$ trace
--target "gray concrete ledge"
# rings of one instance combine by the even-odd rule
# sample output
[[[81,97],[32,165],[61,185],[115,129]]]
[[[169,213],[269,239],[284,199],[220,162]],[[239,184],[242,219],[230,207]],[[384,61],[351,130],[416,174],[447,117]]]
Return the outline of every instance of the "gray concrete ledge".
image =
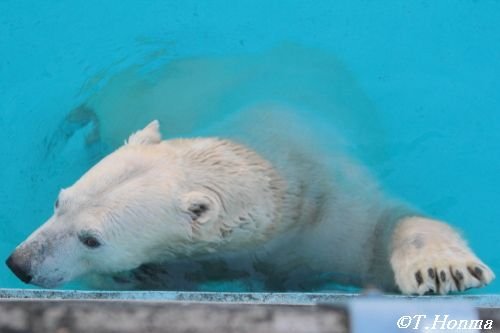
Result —
[[[159,332],[180,333],[195,333],[199,332],[216,333],[320,333],[326,332],[333,333],[349,332],[349,315],[345,308],[340,306],[276,305],[200,303],[117,300],[64,300],[2,299],[0,303],[0,333],[81,333],[85,332],[100,333],[155,333]],[[494,321],[493,329],[486,332],[499,332],[500,318],[500,309],[479,309],[480,318],[484,320],[490,319]],[[371,333],[383,332],[374,326]]]
[[[362,296],[355,294],[313,293],[216,293],[151,291],[115,292],[21,289],[0,289],[0,333],[56,333],[83,332],[102,333],[157,332],[188,333],[204,332],[223,333],[227,332],[244,333],[281,333],[349,332],[349,322],[348,305],[350,301]],[[394,300],[412,300],[422,302],[466,300],[478,308],[481,319],[491,319],[495,321],[494,329],[488,332],[499,332],[500,324],[499,295],[467,295],[411,297],[396,295],[376,295],[371,297]],[[372,333],[378,332],[375,326]]]
[[[351,293],[246,293],[212,292],[181,292],[159,291],[98,291],[64,290],[20,289],[0,289],[0,299],[23,299],[76,300],[128,300],[161,301],[202,302],[251,304],[276,304],[299,305],[330,304],[342,305],[355,298],[361,294]],[[379,297],[391,299],[406,299],[432,302],[438,300],[464,300],[479,308],[500,308],[500,295],[476,295],[423,296],[383,295]]]

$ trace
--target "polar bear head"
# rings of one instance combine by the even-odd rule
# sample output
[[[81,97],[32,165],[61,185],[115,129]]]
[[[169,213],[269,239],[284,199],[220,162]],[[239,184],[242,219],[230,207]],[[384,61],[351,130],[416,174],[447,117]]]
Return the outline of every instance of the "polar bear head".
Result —
[[[244,238],[240,245],[249,240],[249,235],[256,234],[260,239],[264,233],[252,232],[269,224],[277,217],[280,194],[274,190],[280,187],[279,178],[270,166],[256,154],[242,146],[220,139],[185,139],[162,141],[158,122],[154,121],[143,129],[131,135],[124,145],[95,165],[72,186],[61,191],[55,203],[52,217],[19,246],[7,260],[7,264],[22,281],[49,288],[55,287],[85,274],[110,274],[130,270],[147,263],[167,261],[180,256],[185,257],[213,252],[222,244],[229,243],[227,237]]]

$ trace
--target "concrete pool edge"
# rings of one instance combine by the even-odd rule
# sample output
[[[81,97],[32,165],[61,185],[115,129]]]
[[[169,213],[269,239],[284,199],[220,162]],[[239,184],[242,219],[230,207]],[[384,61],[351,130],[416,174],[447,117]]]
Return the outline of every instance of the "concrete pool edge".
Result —
[[[0,288],[0,301],[17,299],[34,300],[102,300],[135,301],[180,302],[197,302],[220,303],[247,304],[303,305],[332,304],[344,304],[353,299],[360,297],[367,297],[356,293],[269,293],[203,292],[147,291],[94,291],[70,290],[14,289]],[[500,308],[500,295],[485,294],[487,295],[463,295],[429,296],[379,295],[369,297],[376,297],[394,299],[405,299],[425,301],[448,300],[461,300],[469,302],[479,308]]]

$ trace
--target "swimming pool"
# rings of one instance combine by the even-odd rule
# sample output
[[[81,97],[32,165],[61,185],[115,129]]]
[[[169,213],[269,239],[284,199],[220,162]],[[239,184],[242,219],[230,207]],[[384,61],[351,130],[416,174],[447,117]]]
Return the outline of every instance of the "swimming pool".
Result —
[[[6,258],[13,248],[49,216],[59,189],[70,184],[117,143],[112,140],[104,140],[106,145],[88,149],[84,141],[93,128],[87,125],[66,141],[59,133],[60,125],[69,112],[90,99],[107,110],[103,101],[121,97],[113,94],[118,82],[140,82],[132,86],[133,92],[144,88],[137,77],[174,74],[188,62],[189,69],[196,68],[196,80],[182,83],[178,80],[168,86],[177,102],[170,105],[178,108],[179,120],[185,110],[202,110],[207,105],[193,104],[182,97],[186,90],[197,91],[193,81],[211,84],[210,97],[216,96],[207,112],[191,130],[195,133],[201,125],[255,99],[279,96],[291,103],[304,103],[321,111],[339,100],[356,111],[342,120],[347,132],[373,144],[374,153],[363,156],[390,192],[411,202],[434,217],[448,221],[462,230],[474,250],[496,273],[500,271],[498,209],[500,126],[498,118],[500,104],[500,3],[493,1],[427,2],[303,1],[243,1],[236,3],[225,1],[127,1],[113,2],[84,1],[40,3],[32,1],[5,1],[0,4],[0,116],[1,150],[4,156],[1,170],[0,257]],[[25,287],[1,264],[0,269],[0,287]],[[115,132],[104,138],[119,138],[130,129],[117,117],[111,118]],[[276,73],[274,79],[240,72],[241,64],[251,65],[265,73]],[[299,87],[285,81],[291,71],[303,79]],[[489,286],[473,293],[499,293],[498,281]],[[287,91],[302,91],[305,95],[298,99]],[[109,116],[111,111],[103,111],[102,117]],[[195,64],[188,59],[203,59]],[[370,136],[375,127],[378,135]]]

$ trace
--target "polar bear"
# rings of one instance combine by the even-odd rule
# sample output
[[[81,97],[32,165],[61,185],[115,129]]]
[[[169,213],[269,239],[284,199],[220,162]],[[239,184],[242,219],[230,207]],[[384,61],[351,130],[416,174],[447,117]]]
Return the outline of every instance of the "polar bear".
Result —
[[[468,247],[463,239],[448,224],[425,217],[407,205],[386,197],[368,171],[348,154],[341,138],[331,133],[331,126],[322,128],[320,120],[314,128],[301,112],[278,106],[264,106],[237,113],[206,131],[227,134],[224,138],[209,136],[162,141],[158,120],[129,136],[125,144],[96,164],[73,185],[61,191],[55,203],[53,216],[18,247],[7,260],[7,265],[22,281],[50,289],[82,276],[95,288],[140,289],[196,289],[197,282],[239,280],[250,290],[312,290],[328,282],[359,286],[371,285],[389,291],[398,290],[405,294],[448,293],[486,285],[494,279],[494,273]]]

